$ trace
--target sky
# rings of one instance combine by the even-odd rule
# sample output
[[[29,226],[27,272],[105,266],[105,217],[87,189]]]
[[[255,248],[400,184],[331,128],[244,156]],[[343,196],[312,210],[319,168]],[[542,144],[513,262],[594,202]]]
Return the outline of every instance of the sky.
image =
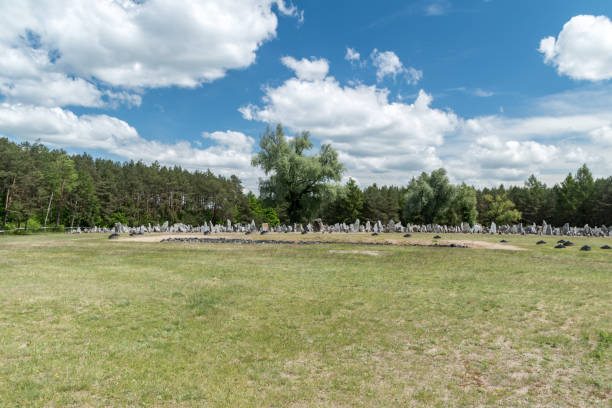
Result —
[[[307,129],[317,149],[322,144],[332,144],[345,166],[344,180],[351,176],[363,187],[373,183],[403,185],[422,172],[444,167],[453,182],[482,186],[522,184],[532,173],[552,186],[586,162],[596,177],[612,176],[612,3],[608,0],[386,0],[381,2],[312,0],[25,0],[17,2],[0,1],[0,135],[17,142],[38,142],[73,153],[86,153],[119,161],[140,160],[240,176],[246,188],[255,191],[262,172],[249,165],[266,126],[282,123],[288,135]]]

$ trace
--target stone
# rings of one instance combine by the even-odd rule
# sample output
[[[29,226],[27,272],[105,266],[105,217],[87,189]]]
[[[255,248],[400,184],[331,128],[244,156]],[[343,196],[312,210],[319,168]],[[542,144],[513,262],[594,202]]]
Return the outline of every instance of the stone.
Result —
[[[605,245],[601,247],[601,249],[608,250],[612,249],[612,247],[608,245]]]
[[[574,244],[574,243],[570,241],[567,241],[565,242],[561,245],[568,246],[573,246]]]
[[[562,228],[562,234],[565,235],[569,235],[570,231],[570,227],[569,223],[565,223]]]
[[[497,227],[495,223],[496,222],[492,222],[489,230],[490,234],[496,234],[497,232]]]
[[[562,244],[558,244],[560,245],[557,245],[553,248],[558,249],[563,249],[566,247]]]
[[[115,239],[119,239],[120,237],[121,236],[117,233],[113,233],[109,235],[108,239],[115,240]]]
[[[537,242],[536,245],[539,245],[546,244],[546,241],[541,240]]]
[[[583,251],[591,251],[591,247],[587,245],[585,245],[581,247],[580,250]]]
[[[161,232],[168,232],[168,221],[165,221],[160,228]]]
[[[549,236],[553,234],[552,227],[550,224],[546,224],[544,230],[544,235],[549,235]]]

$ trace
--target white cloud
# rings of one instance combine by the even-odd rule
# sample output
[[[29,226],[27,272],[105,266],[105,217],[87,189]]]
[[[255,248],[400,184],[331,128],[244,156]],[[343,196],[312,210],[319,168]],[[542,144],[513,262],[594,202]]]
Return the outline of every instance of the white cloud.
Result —
[[[457,117],[451,112],[445,112],[431,107],[432,97],[421,90],[413,103],[389,102],[389,90],[365,85],[343,86],[333,77],[309,80],[297,77],[288,80],[276,88],[266,88],[262,106],[249,105],[240,109],[244,118],[273,124],[279,122],[296,131],[303,129],[311,131],[314,137],[323,143],[330,143],[339,151],[340,157],[350,170],[350,175],[364,181],[377,182],[377,176],[383,175],[388,182],[405,183],[410,172],[436,168],[442,164],[437,155],[437,147],[443,143],[445,136],[457,128]]]
[[[188,142],[165,143],[143,139],[135,129],[125,122],[116,118],[105,115],[84,115],[78,116],[71,112],[60,108],[50,108],[25,105],[14,105],[3,103],[0,107],[0,134],[11,136],[21,140],[36,141],[53,146],[65,148],[101,150],[122,158],[151,162],[156,160],[165,165],[178,165],[191,170],[204,170],[209,168],[216,173],[227,175],[235,174],[242,179],[247,187],[254,189],[259,172],[250,166],[251,157],[253,153],[254,139],[239,132],[226,131],[222,132],[204,133],[203,137],[215,143],[204,149],[194,147]]]
[[[423,76],[423,72],[415,69],[416,68],[410,67],[406,68],[395,53],[391,51],[380,52],[376,49],[374,49],[371,55],[373,63],[377,70],[377,79],[380,83],[386,76],[391,76],[395,80],[398,75],[405,75],[406,79],[409,84],[416,84]]]
[[[589,134],[593,142],[597,143],[601,147],[612,147],[612,126],[604,126],[593,130]]]
[[[478,88],[474,90],[474,95],[480,97],[487,98],[493,96],[494,94],[493,92],[481,89],[482,88]]]
[[[327,60],[323,59],[315,59],[309,60],[304,58],[299,61],[292,57],[286,56],[281,59],[282,63],[289,68],[293,70],[298,78],[304,80],[319,80],[325,78],[329,70],[329,64]]]
[[[348,47],[346,49],[345,60],[346,60],[352,63],[359,63],[361,58],[360,53],[355,50],[355,49]]]
[[[470,154],[477,156],[482,167],[491,169],[508,168],[521,168],[527,166],[535,166],[550,163],[557,155],[559,151],[557,147],[553,145],[546,145],[533,141],[502,140],[501,138],[495,136],[479,138],[472,146]]]
[[[555,115],[512,118],[500,116],[485,116],[465,120],[463,130],[469,135],[483,136],[493,134],[497,136],[510,137],[520,140],[526,140],[537,138],[557,139],[561,136],[572,136],[583,135],[597,128],[607,125],[612,119],[612,112],[571,115]]]
[[[522,184],[530,174],[535,174],[549,184],[557,183],[569,172],[586,162],[596,175],[607,176],[612,172],[612,145],[608,143],[612,138],[612,110],[609,105],[612,86],[608,92],[581,90],[572,95],[562,94],[536,100],[530,108],[535,116],[511,118],[502,114],[460,119],[453,112],[432,108],[432,96],[421,90],[412,103],[390,102],[388,89],[360,84],[341,85],[335,78],[329,76],[318,80],[289,79],[279,86],[266,88],[261,106],[249,105],[240,109],[244,118],[272,124],[280,122],[292,130],[310,130],[316,142],[330,143],[338,150],[340,159],[347,167],[346,175],[358,178],[363,183],[406,184],[412,175],[445,166],[454,182],[465,181],[479,186],[505,184]]]
[[[600,81],[612,78],[612,21],[606,16],[579,15],[574,17],[567,22],[557,37],[548,37],[541,40],[539,51],[544,54],[545,62],[556,67],[559,73],[578,80]]]
[[[555,113],[549,108],[547,115],[527,117],[510,118],[502,116],[488,116],[462,120],[457,133],[438,149],[445,166],[454,179],[481,186],[503,183],[520,184],[531,174],[539,175],[546,183],[553,184],[559,182],[569,172],[586,162],[596,175],[607,176],[612,172],[612,163],[608,159],[612,153],[612,134],[609,130],[612,123],[612,111],[601,111],[595,110],[572,115],[567,103],[574,98],[564,94],[566,101],[562,104],[563,110]]]
[[[104,105],[103,94],[95,85],[81,78],[68,78],[66,75],[58,73],[51,73],[47,74],[42,74],[37,78],[28,78],[10,79],[0,77],[0,94],[4,95],[6,101],[12,103],[19,102],[50,107],[73,105],[89,107],[101,107]]]
[[[448,0],[435,0],[429,4],[425,8],[425,15],[430,16],[438,16],[443,15],[447,13],[450,7]]]
[[[281,0],[204,0],[196,2],[187,0],[111,0],[106,1],[90,0],[77,1],[61,0],[49,2],[25,0],[18,2],[0,2],[0,91],[10,103],[38,104],[44,106],[58,106],[77,105],[89,107],[98,107],[123,101],[139,105],[140,95],[113,91],[116,87],[136,89],[174,86],[192,87],[224,77],[227,70],[245,68],[255,61],[257,51],[263,42],[275,37],[278,21],[272,6],[276,5],[279,13],[301,18],[302,14],[296,7]]]

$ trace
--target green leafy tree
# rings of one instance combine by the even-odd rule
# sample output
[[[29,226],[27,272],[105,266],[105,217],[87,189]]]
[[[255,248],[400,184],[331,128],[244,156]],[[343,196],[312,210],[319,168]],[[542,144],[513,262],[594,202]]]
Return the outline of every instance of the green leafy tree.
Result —
[[[363,218],[364,194],[357,184],[354,179],[350,178],[346,185],[336,189],[335,193],[330,201],[324,210],[324,217],[325,221],[332,224],[337,223],[351,223],[359,218]]]
[[[466,222],[473,226],[476,222],[478,217],[476,192],[474,188],[463,183],[462,185],[455,187],[455,192],[450,202],[446,218],[448,223],[451,225],[458,225],[464,222]]]
[[[492,194],[486,194],[482,197],[485,203],[486,211],[485,209],[484,219],[486,223],[494,222],[499,225],[515,223],[521,219],[522,215],[515,207],[515,204],[508,198],[507,193]]]
[[[456,194],[455,188],[450,183],[446,174],[446,170],[441,168],[432,172],[430,175],[424,172],[416,179],[413,178],[407,188],[404,200],[404,215],[407,220],[412,222],[429,223],[446,223],[450,221],[448,218],[451,204]]]
[[[279,218],[276,212],[273,208],[264,207],[259,199],[250,191],[247,195],[248,205],[250,210],[250,214],[253,220],[259,225],[263,223],[267,223],[272,226],[280,224]]]
[[[338,160],[337,152],[328,145],[322,145],[319,153],[308,157],[305,153],[313,147],[308,132],[303,132],[288,141],[280,123],[274,132],[268,127],[260,141],[261,150],[252,160],[252,165],[263,169],[268,178],[260,181],[260,193],[265,202],[271,203],[275,206],[281,206],[285,205],[288,222],[300,222],[308,219],[317,208],[330,182],[340,180],[343,170],[343,166]]]
[[[58,203],[56,217],[56,227],[59,227],[62,214],[62,211],[65,200],[66,194],[71,192],[78,184],[78,175],[75,170],[74,163],[67,154],[61,152],[56,158],[51,167],[51,175],[58,199]]]

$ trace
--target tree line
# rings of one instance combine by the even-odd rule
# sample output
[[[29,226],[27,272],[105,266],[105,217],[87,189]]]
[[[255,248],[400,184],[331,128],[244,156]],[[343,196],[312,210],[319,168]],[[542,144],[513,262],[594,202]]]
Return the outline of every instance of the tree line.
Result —
[[[149,165],[133,161],[120,163],[105,159],[94,158],[87,154],[69,155],[64,150],[50,149],[40,144],[16,144],[5,138],[0,138],[0,190],[2,197],[0,212],[1,229],[12,228],[27,228],[85,226],[111,226],[118,222],[131,225],[142,225],[162,223],[166,221],[200,225],[203,221],[223,222],[227,219],[246,221],[258,216],[258,199],[250,200],[243,192],[241,181],[234,176],[228,178],[215,175],[209,171],[190,172],[177,166],[167,167],[155,162]]]
[[[344,170],[336,152],[328,145],[323,144],[317,154],[306,154],[314,147],[306,131],[293,138],[287,138],[280,123],[275,129],[267,128],[260,141],[260,151],[253,161],[253,165],[263,168],[267,178],[260,182],[260,198],[266,206],[273,208],[283,223],[303,222],[318,217],[328,224],[352,222],[356,219],[387,222],[391,219],[405,223],[458,225],[462,222],[488,224],[509,224],[521,222],[527,224],[547,222],[559,226],[566,223],[576,226],[612,224],[612,177],[595,180],[587,166],[583,165],[574,175],[568,174],[564,181],[551,187],[540,181],[533,175],[521,186],[487,188],[479,189],[464,184],[452,186],[444,169],[440,169],[414,177],[404,186],[380,186],[374,184],[362,190],[352,178],[343,186],[338,185]]]
[[[250,222],[276,224],[304,223],[320,217],[327,224],[352,222],[356,219],[387,222],[391,219],[405,223],[458,225],[462,222],[488,224],[493,221],[499,224],[522,222],[526,224],[548,222],[559,226],[567,222],[573,225],[612,225],[612,177],[594,179],[586,164],[551,188],[532,175],[522,186],[499,187],[479,189],[464,184],[456,185],[451,184],[444,168],[414,177],[404,186],[379,186],[375,183],[362,190],[352,178],[344,185],[339,184],[345,169],[331,145],[322,145],[317,153],[312,154],[313,144],[307,131],[290,138],[286,137],[282,126],[267,128],[260,141],[260,151],[253,159],[252,165],[263,169],[267,177],[260,180],[259,197],[252,193],[244,193],[242,183],[236,176],[226,177],[213,174],[210,170],[190,172],[178,166],[170,167],[131,161],[121,163],[84,154],[70,155],[60,149],[52,149],[37,143],[15,143],[0,137],[0,230],[19,228],[24,229],[105,226],[111,226],[118,222],[130,225],[158,224],[165,221],[199,225],[204,222],[223,223],[227,219],[236,222]]]

